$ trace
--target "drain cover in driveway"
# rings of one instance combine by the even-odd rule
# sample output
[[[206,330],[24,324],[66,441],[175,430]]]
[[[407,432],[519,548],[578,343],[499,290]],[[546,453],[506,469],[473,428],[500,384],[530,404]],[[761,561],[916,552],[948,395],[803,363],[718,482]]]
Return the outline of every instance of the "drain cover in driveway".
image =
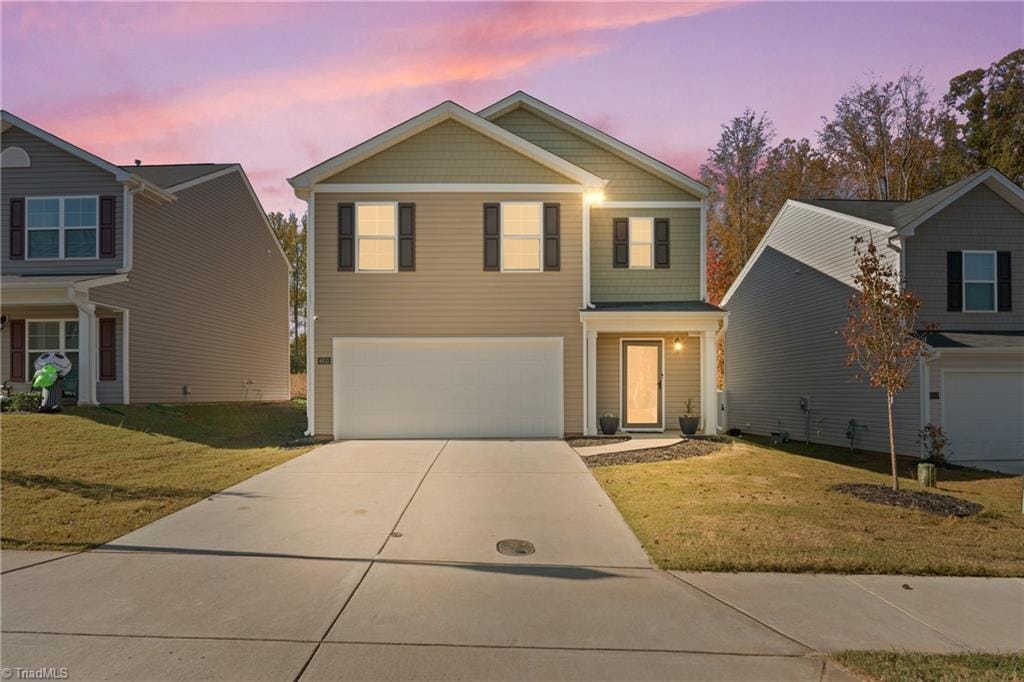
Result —
[[[497,542],[497,549],[499,553],[506,555],[518,556],[525,555],[529,555],[535,553],[535,548],[533,544],[527,541],[518,539],[505,539]]]

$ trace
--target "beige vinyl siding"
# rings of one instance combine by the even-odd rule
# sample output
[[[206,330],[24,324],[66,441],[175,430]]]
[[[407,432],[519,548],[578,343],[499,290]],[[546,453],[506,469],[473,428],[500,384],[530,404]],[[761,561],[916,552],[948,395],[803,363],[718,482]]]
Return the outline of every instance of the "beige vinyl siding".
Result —
[[[3,306],[0,312],[11,320],[78,320],[78,309],[72,305],[14,305]],[[10,381],[10,327],[8,323],[0,332],[0,376],[2,381]],[[16,392],[25,392],[31,388],[31,378],[33,371],[29,366],[26,375],[27,381],[10,384]]]
[[[858,448],[888,452],[887,421],[884,392],[857,381],[855,368],[846,367],[847,347],[839,333],[848,315],[847,303],[854,291],[851,278],[856,268],[851,239],[855,236],[872,236],[877,244],[885,244],[885,235],[845,220],[798,207],[790,207],[776,225],[767,246],[726,305],[730,319],[725,346],[725,361],[728,425],[757,435],[783,429],[794,439],[804,440],[806,423],[799,406],[800,396],[811,397],[810,439],[815,442],[847,447],[846,431],[850,418],[868,427],[858,432]],[[898,397],[896,407],[897,452],[917,455],[916,433],[920,424],[919,381],[915,371],[912,387]],[[898,255],[884,245],[880,252],[892,262]]]
[[[1024,330],[1024,215],[986,186],[980,185],[914,229],[915,235],[906,240],[906,265],[908,286],[923,300],[918,319],[936,324],[941,330]],[[948,312],[947,307],[947,279],[946,252],[960,250],[1011,251],[1011,258],[1013,311],[1009,312]]]
[[[607,200],[700,200],[696,196],[643,169],[639,166],[567,129],[522,108],[518,108],[495,119],[493,123],[609,181],[604,191]]]
[[[622,420],[621,385],[621,343],[623,339],[664,339],[664,379],[665,429],[670,430],[679,430],[678,417],[683,415],[687,398],[692,399],[695,413],[700,415],[700,337],[689,337],[684,334],[659,332],[632,332],[621,334],[597,334],[597,387],[596,392],[598,417],[607,414],[613,414]],[[672,341],[678,335],[684,342],[684,349],[679,352],[674,352]]]
[[[565,427],[567,434],[582,432],[582,330],[578,311],[582,296],[582,203],[578,194],[534,194],[436,193],[373,195],[371,199],[416,203],[416,272],[387,273],[338,272],[337,267],[337,203],[366,200],[365,195],[316,193],[315,202],[315,350],[308,363],[315,371],[315,431],[322,434],[332,434],[333,405],[332,366],[316,364],[316,358],[332,356],[332,337],[481,336],[531,336],[562,337],[564,345]],[[484,272],[483,267],[482,204],[503,201],[558,202],[561,207],[561,271],[518,273]]]
[[[456,121],[446,120],[328,178],[324,183],[530,183],[575,184],[575,182],[498,142]]]
[[[698,300],[700,284],[700,209],[611,209],[594,207],[591,211],[591,300],[598,302],[658,301]],[[634,269],[613,267],[613,219],[624,217],[653,217],[669,219],[670,268]]]
[[[98,379],[97,384],[97,401],[102,404],[120,404],[124,402],[123,390],[124,368],[124,346],[123,342],[124,328],[124,321],[123,314],[119,311],[112,311],[107,309],[97,308],[96,312],[97,324],[97,343],[95,356],[96,368],[96,376],[99,377],[99,345],[98,320],[105,318],[115,318],[115,378],[111,380]]]
[[[134,265],[128,282],[92,290],[92,300],[129,309],[130,398],[131,402],[210,402],[256,400],[284,400],[289,398],[287,292],[287,266],[239,174],[232,173],[178,192],[176,201],[163,206],[140,200],[135,204]],[[192,394],[183,394],[185,384]]]
[[[0,173],[0,221],[3,230],[0,236],[0,257],[4,274],[46,273],[53,274],[88,274],[113,272],[122,265],[123,249],[123,186],[114,180],[113,174],[71,154],[13,125],[0,135],[0,148],[21,147],[29,155],[31,166],[26,168],[1,168]],[[115,195],[115,257],[84,260],[27,260],[11,261],[9,257],[10,199],[21,197],[94,196]]]

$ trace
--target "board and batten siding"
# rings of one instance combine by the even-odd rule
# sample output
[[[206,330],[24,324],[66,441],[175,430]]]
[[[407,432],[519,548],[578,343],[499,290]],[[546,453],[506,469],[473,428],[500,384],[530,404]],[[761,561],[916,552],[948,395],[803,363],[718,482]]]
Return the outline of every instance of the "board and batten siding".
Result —
[[[238,172],[229,174],[178,192],[176,202],[159,206],[139,199],[135,205],[133,269],[128,282],[94,289],[90,295],[95,302],[129,309],[130,397],[131,402],[222,402],[289,399],[288,307],[287,265]],[[182,392],[187,384],[191,394]]]
[[[731,320],[725,343],[726,386],[728,425],[750,433],[765,434],[779,430],[788,431],[793,440],[804,440],[807,423],[798,403],[802,395],[811,400],[810,441],[839,446],[849,446],[845,431],[851,418],[867,428],[857,431],[857,448],[883,452],[889,451],[885,393],[856,379],[856,368],[846,367],[847,347],[838,331],[844,326],[848,313],[847,304],[854,292],[852,277],[856,269],[852,237],[873,237],[884,257],[895,260],[898,254],[884,246],[885,235],[841,218],[791,205],[775,226],[766,247],[726,305]],[[897,397],[895,416],[897,453],[917,456],[916,435],[920,421],[919,378],[915,370],[912,386]]]
[[[687,399],[691,399],[695,414],[701,415],[700,374],[700,338],[677,333],[653,332],[632,332],[625,334],[599,333],[597,339],[597,385],[596,389],[597,415],[613,414],[622,420],[621,383],[621,341],[635,339],[662,339],[664,343],[664,397],[666,430],[679,430],[678,417],[683,415]],[[674,351],[672,341],[678,335],[684,342],[684,349],[678,352]]]
[[[493,123],[600,177],[609,181],[604,190],[605,198],[609,200],[640,200],[644,201],[667,200],[679,201],[700,200],[697,196],[647,171],[618,155],[563,127],[522,108],[517,108],[494,119]]]
[[[112,273],[122,266],[124,241],[123,224],[123,188],[110,172],[75,156],[15,126],[11,126],[0,135],[0,148],[20,147],[28,154],[31,166],[23,168],[0,168],[0,218],[3,230],[0,236],[0,260],[4,274],[93,274]],[[27,234],[26,236],[26,259],[13,261],[9,259],[10,202],[11,198],[26,197],[84,196],[115,195],[115,257],[107,258],[63,260],[59,259],[27,260]]]
[[[664,301],[699,300],[700,291],[700,209],[625,209],[601,208],[591,207],[591,299],[597,302]],[[669,218],[669,268],[635,269],[613,267],[613,220],[625,217]]]
[[[1024,329],[1024,215],[986,186],[981,184],[915,228],[915,235],[905,240],[908,287],[922,299],[919,320],[936,324],[939,329],[987,331]],[[1012,294],[1013,310],[1008,312],[952,312],[947,310],[947,252],[961,250],[1011,251]]]
[[[410,193],[361,195],[317,192],[314,198],[315,232],[315,349],[308,363],[315,373],[315,431],[320,434],[332,434],[333,410],[332,365],[318,365],[317,358],[331,358],[333,337],[452,337],[497,336],[558,337],[563,338],[564,406],[564,427],[567,433],[582,432],[582,329],[578,312],[582,296],[582,202],[579,194],[529,193]],[[416,204],[416,270],[412,272],[377,273],[339,272],[337,246],[338,202],[407,201]],[[508,273],[483,270],[483,204],[506,201],[559,202],[561,209],[561,270],[548,272]]]
[[[450,183],[516,183],[575,184],[573,181],[500,143],[454,120],[445,120],[326,179],[323,183],[414,183],[427,182]]]

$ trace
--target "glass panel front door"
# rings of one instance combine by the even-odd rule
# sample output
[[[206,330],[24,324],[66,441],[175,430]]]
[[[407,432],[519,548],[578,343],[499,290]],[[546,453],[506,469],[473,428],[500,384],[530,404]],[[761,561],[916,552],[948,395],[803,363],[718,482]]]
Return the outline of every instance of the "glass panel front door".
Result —
[[[625,427],[661,428],[661,343],[657,341],[625,341],[624,345],[623,360],[623,404],[624,416],[623,423]]]

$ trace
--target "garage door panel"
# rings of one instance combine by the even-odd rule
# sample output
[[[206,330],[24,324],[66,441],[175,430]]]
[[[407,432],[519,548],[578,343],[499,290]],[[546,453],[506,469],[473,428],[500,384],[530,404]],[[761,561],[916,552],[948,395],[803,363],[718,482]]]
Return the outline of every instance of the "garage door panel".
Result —
[[[969,466],[1018,473],[1024,471],[1024,371],[1002,370],[983,371],[979,370],[946,370],[943,374],[943,425],[950,439],[951,461]]]
[[[413,338],[407,339],[335,339],[334,352],[335,435],[340,438],[434,437],[556,437],[562,435],[562,347],[561,338],[501,338],[434,339]]]

